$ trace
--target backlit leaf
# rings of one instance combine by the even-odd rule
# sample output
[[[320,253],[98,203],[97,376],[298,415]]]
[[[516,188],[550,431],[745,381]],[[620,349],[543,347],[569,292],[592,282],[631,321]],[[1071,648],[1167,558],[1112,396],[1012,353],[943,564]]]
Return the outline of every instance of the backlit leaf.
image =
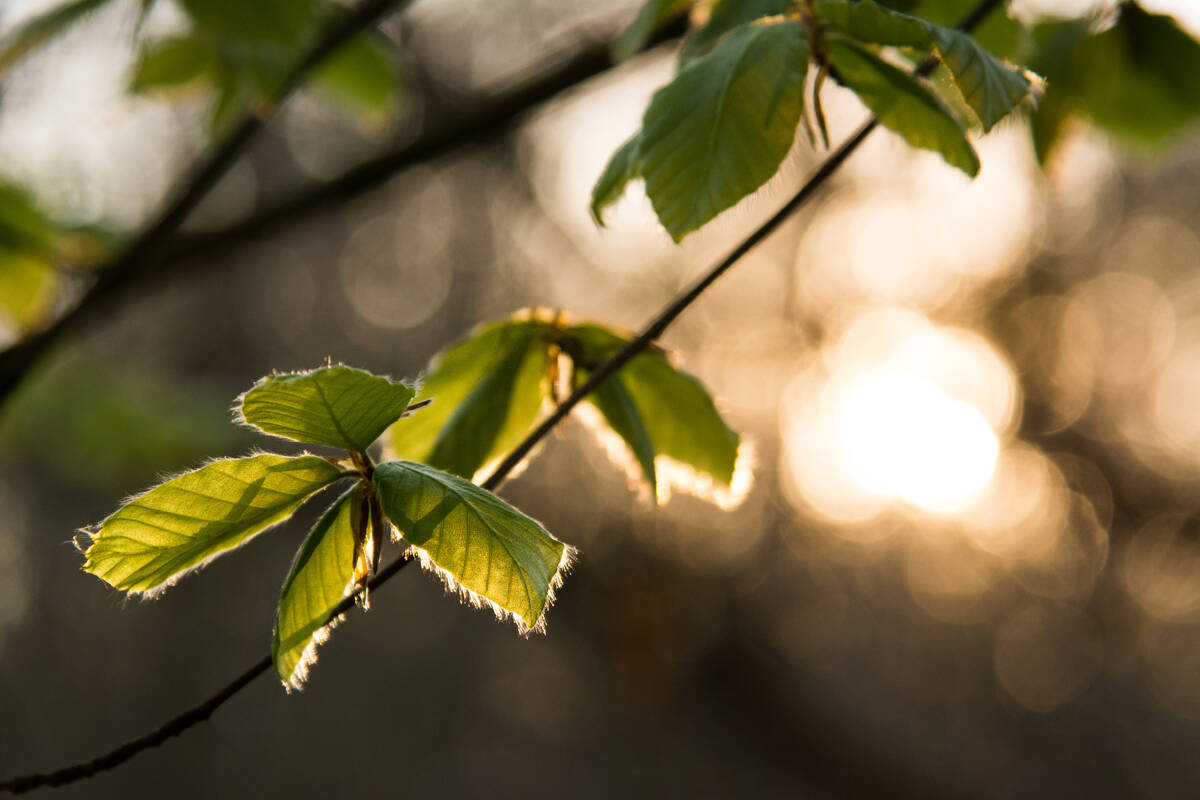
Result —
[[[501,618],[511,616],[521,633],[544,629],[544,616],[574,550],[549,534],[540,524],[471,482],[425,465],[404,461],[388,461],[375,468],[374,477],[380,491],[384,512],[414,549],[425,567],[434,569],[449,586],[477,606],[488,606]]]
[[[984,131],[990,130],[994,125],[1013,111],[1031,92],[1033,85],[1030,79],[1021,71],[1001,62],[993,56],[973,37],[961,31],[930,25],[930,31],[939,51],[942,61],[954,77],[957,88],[982,123]]]
[[[433,402],[413,417],[401,420],[392,428],[389,453],[403,459],[419,461],[470,479],[488,463],[505,455],[521,441],[535,423],[548,392],[546,377],[548,346],[543,337],[544,324],[531,320],[512,320],[489,326],[469,339],[454,345],[436,360],[431,373],[424,379],[419,397]]]
[[[1030,92],[1032,84],[1023,72],[1004,63],[991,54],[971,34],[887,9],[869,0],[822,0],[816,4],[817,14],[835,29],[859,41],[892,46],[922,48],[935,46],[942,61],[953,76],[956,85],[965,101],[978,117],[986,131],[1011,112]]]
[[[797,22],[788,20],[741,27],[727,35],[711,53],[691,63],[654,95],[645,114],[640,139],[638,167],[645,180],[646,191],[662,224],[677,241],[761,186],[774,174],[791,147],[802,110],[804,81],[808,60],[804,28]]]
[[[354,451],[365,451],[391,423],[400,418],[413,398],[414,390],[410,385],[346,366],[331,366],[304,372],[269,376],[261,380],[241,397],[239,405],[243,421],[269,434],[299,441],[322,444]]]
[[[708,392],[698,380],[677,368],[660,352],[642,352],[602,385],[616,383],[621,388],[596,404],[613,430],[624,440],[645,472],[647,458],[645,436],[652,448],[649,459],[665,456],[723,487],[733,487],[739,452],[740,436],[726,425]],[[628,342],[626,338],[598,325],[582,324],[568,327],[563,336],[577,343],[576,353],[585,362],[593,364],[609,357]],[[664,479],[657,469],[652,486]]]
[[[132,499],[90,531],[85,531],[93,540],[86,551],[84,569],[119,589],[131,592],[148,592],[164,588],[186,573],[287,518],[313,493],[343,476],[342,471],[324,459],[313,456],[290,457],[262,454],[249,457],[219,460],[176,477]]]
[[[911,75],[885,62],[865,48],[852,42],[831,38],[829,43],[830,57],[845,84],[853,90],[882,123],[899,134],[912,146],[938,151],[947,161],[973,177],[978,173],[980,164],[963,126],[928,88]]]
[[[342,495],[325,513],[310,532],[297,553],[283,588],[277,612],[272,647],[272,656],[277,676],[290,689],[300,689],[315,658],[316,647],[324,641],[330,628],[329,617],[338,604],[353,590],[356,535],[351,521],[353,505],[361,499],[362,487],[355,487]]]

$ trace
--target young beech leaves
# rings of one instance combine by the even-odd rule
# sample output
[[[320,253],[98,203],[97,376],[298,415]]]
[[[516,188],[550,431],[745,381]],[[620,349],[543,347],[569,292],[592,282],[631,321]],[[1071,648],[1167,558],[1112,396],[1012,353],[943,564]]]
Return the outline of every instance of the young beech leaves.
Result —
[[[399,421],[389,434],[387,455],[427,464],[466,478],[480,475],[485,465],[513,450],[537,423],[560,369],[566,367],[572,388],[583,384],[595,368],[626,344],[629,338],[594,323],[568,324],[563,318],[522,311],[517,318],[484,328],[472,338],[457,343],[437,359],[419,394],[434,403],[412,418]],[[636,356],[589,395],[579,412],[593,411],[585,419],[616,435],[601,439],[622,465],[631,465],[655,498],[666,498],[671,485],[698,493],[721,504],[735,504],[748,484],[749,469],[737,470],[741,438],[724,423],[708,391],[693,377],[676,369],[664,355],[655,349]]]
[[[392,428],[388,453],[399,458],[422,462],[470,479],[487,464],[507,454],[522,440],[535,422],[548,394],[548,345],[544,331],[546,324],[532,320],[510,320],[486,327],[471,338],[452,346],[435,360],[432,370],[424,380],[419,397],[433,400],[432,405]]]
[[[130,500],[89,533],[93,543],[86,549],[84,569],[119,589],[131,592],[148,592],[168,586],[184,574],[288,517],[313,493],[343,476],[343,470],[316,456],[291,457],[263,454],[243,458],[223,459],[178,476]]]
[[[673,366],[667,358],[657,352],[646,352],[634,357],[622,370],[605,381],[589,400],[599,411],[608,425],[626,444],[651,487],[664,495],[663,473],[686,489],[698,488],[696,481],[682,482],[679,470],[667,470],[669,462],[686,467],[691,477],[718,487],[725,487],[724,492],[710,492],[713,498],[736,502],[746,487],[734,485],[737,472],[740,438],[721,418],[711,397],[698,380]],[[626,345],[627,339],[598,325],[580,324],[565,329],[564,338],[573,342],[577,359],[575,381],[577,385],[586,380],[588,371],[585,365],[595,365]]]
[[[956,93],[955,104],[964,116],[975,116],[986,132],[1010,113],[1038,87],[1036,76],[996,58],[967,33],[894,11],[867,0],[818,0],[813,4],[789,0],[715,0],[707,5],[708,14],[682,46],[677,76],[653,96],[643,118],[641,130],[623,144],[611,158],[592,191],[591,213],[601,227],[603,210],[618,199],[629,182],[640,176],[659,221],[677,242],[764,184],[776,171],[792,145],[796,128],[804,115],[804,86],[810,55],[839,82],[854,91],[883,124],[901,134],[912,145],[937,151],[952,165],[975,177],[980,166],[963,124],[926,83],[881,59],[876,52],[884,46],[932,50],[948,70],[944,92]],[[814,88],[814,113],[820,116],[819,80]],[[652,3],[642,9],[648,20],[658,5]]]
[[[264,378],[242,396],[239,409],[244,422],[266,433],[298,441],[322,444],[354,451],[365,451],[407,408],[414,395],[413,386],[346,366],[333,366],[300,373],[275,375]]]
[[[574,550],[552,536],[539,524],[472,482],[420,464],[404,461],[391,461],[378,465],[374,474],[380,493],[384,512],[427,567],[435,570],[450,588],[458,591],[475,606],[489,606],[500,619],[511,615],[521,633],[544,628],[543,618]]]
[[[803,90],[808,58],[804,27],[792,20],[746,25],[731,32],[707,55],[692,62],[653,97],[643,119],[638,148],[638,169],[645,181],[646,192],[662,224],[677,242],[758,188],[773,175],[791,147],[803,108]]]
[[[272,656],[278,678],[290,688],[300,688],[306,677],[308,665],[316,660],[315,648],[327,635],[331,615],[340,602],[355,588],[356,531],[352,523],[353,507],[365,490],[359,485],[343,494],[322,516],[300,547],[284,584],[277,612],[272,647]]]
[[[343,366],[330,366],[301,373],[265,378],[243,396],[240,410],[245,421],[269,433],[348,449],[348,460],[266,454],[221,460],[171,479],[128,502],[92,530],[84,568],[119,589],[138,594],[164,588],[186,572],[290,516],[314,492],[344,477],[357,482],[329,507],[301,545],[284,582],[274,628],[272,657],[276,673],[287,688],[300,688],[346,597],[364,589],[378,562],[380,545],[397,526],[424,563],[476,605],[488,605],[500,616],[511,616],[522,633],[544,628],[544,615],[573,551],[538,524],[492,494],[459,477],[425,465],[396,461],[376,467],[364,451],[387,425],[408,413],[414,391],[406,384]],[[534,335],[528,330],[517,338],[525,344],[501,351],[500,366],[484,374],[480,386],[502,388],[520,385]],[[473,386],[460,393],[465,405],[481,404],[470,413],[475,422],[455,428],[457,436],[472,437],[488,429],[481,420],[494,413],[503,417],[512,405],[475,396]],[[538,386],[546,373],[547,342],[539,333],[542,354],[533,359]],[[493,336],[485,342],[511,341]]]
[[[829,43],[829,56],[842,81],[851,88],[884,125],[901,135],[911,145],[941,153],[947,162],[974,177],[980,169],[979,159],[967,137],[964,127],[928,87],[909,74],[884,61],[864,47],[848,40],[832,39]]]

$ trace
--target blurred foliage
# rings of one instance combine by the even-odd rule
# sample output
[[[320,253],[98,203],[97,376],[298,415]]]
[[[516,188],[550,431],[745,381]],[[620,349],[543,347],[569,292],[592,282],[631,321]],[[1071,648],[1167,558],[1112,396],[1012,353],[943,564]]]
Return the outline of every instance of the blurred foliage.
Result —
[[[113,363],[89,352],[75,351],[62,354],[45,369],[34,374],[8,404],[0,418],[0,447],[8,458],[35,460],[68,480],[108,492],[148,481],[162,465],[184,466],[216,452],[227,452],[236,444],[219,395],[169,380],[151,372]]]

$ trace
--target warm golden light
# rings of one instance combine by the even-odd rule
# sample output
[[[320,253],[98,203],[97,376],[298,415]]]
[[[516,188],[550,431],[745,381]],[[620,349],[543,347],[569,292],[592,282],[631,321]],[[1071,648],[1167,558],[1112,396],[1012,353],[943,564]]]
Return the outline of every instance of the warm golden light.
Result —
[[[935,383],[908,373],[886,369],[867,373],[852,381],[840,395],[835,415],[839,455],[847,472],[860,486],[878,495],[904,500],[928,511],[947,512],[961,509],[986,485],[995,468],[1000,443],[978,408],[945,394]]]

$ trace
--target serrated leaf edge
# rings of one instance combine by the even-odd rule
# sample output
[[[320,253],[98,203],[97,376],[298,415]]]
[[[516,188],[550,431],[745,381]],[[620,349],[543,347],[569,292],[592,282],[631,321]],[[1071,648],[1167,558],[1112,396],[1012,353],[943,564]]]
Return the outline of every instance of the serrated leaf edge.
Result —
[[[417,559],[423,570],[433,575],[441,581],[447,593],[456,594],[462,603],[479,610],[490,609],[498,621],[512,621],[521,637],[527,637],[532,633],[546,634],[546,614],[556,601],[556,592],[573,566],[579,551],[571,545],[563,542],[563,551],[554,574],[549,582],[543,607],[539,618],[531,625],[519,615],[503,607],[486,597],[463,585],[452,573],[435,563],[426,550],[405,540],[400,531],[389,521],[393,541],[407,546],[403,556]]]
[[[120,501],[116,509],[99,522],[78,528],[71,543],[86,559],[91,548],[95,543],[95,536],[109,520],[127,506],[156,490],[168,482],[224,461],[238,461],[265,455],[276,456],[287,459],[297,459],[309,457],[327,461],[324,457],[307,451],[294,455],[286,455],[255,448],[244,456],[215,457],[203,460],[199,465],[171,473],[160,473],[156,482],[144,490],[127,496]],[[215,559],[241,547],[248,542],[244,541],[238,545],[215,552],[195,565],[178,573],[152,590],[121,590],[114,587],[101,577],[87,570],[85,561],[83,571],[95,577],[107,586],[123,593],[127,600],[132,597],[145,601],[157,599],[161,594],[178,583],[182,579],[202,569]],[[356,471],[342,470],[338,476],[303,499],[292,513],[262,528],[250,538],[255,538],[290,520],[296,511],[314,495],[346,477],[360,477]],[[87,546],[82,545],[84,540],[88,542]]]

